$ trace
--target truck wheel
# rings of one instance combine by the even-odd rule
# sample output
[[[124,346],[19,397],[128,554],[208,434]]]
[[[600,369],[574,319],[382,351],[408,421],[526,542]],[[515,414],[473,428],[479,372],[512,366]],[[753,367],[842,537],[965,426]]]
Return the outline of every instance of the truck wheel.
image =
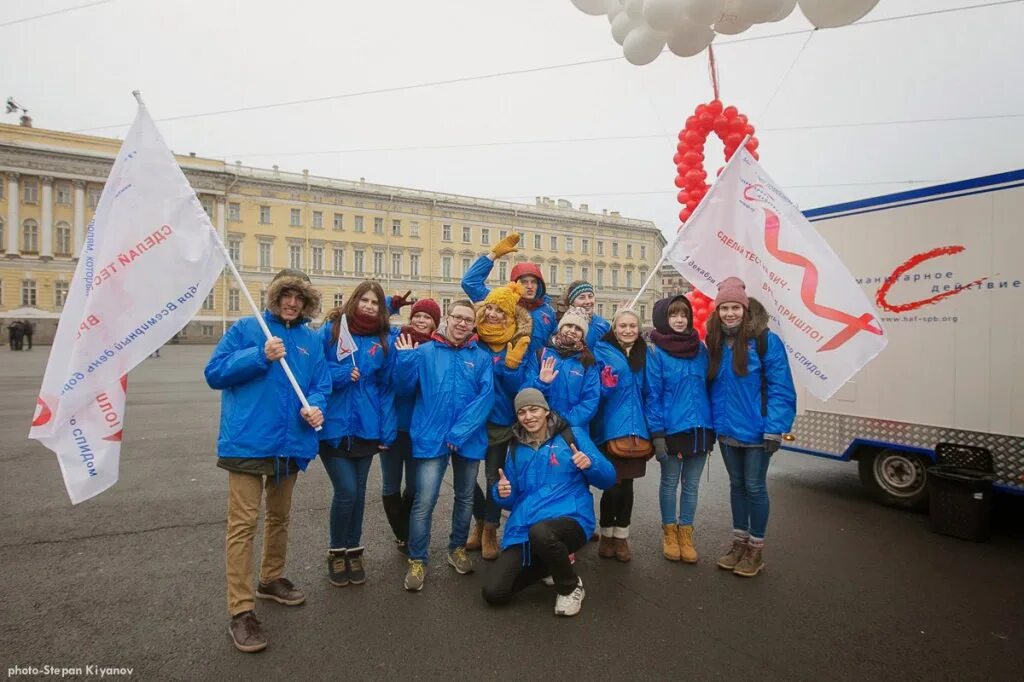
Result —
[[[926,461],[916,455],[898,450],[886,449],[862,454],[859,460],[859,475],[863,486],[881,503],[888,506],[914,510],[926,510],[928,499]]]

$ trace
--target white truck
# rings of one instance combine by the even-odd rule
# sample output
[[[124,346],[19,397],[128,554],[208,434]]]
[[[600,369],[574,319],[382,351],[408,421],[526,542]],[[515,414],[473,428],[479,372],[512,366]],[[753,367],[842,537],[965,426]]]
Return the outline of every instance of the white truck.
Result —
[[[1024,494],[1024,169],[805,211],[805,215],[837,253],[877,305],[890,342],[883,352],[825,403],[802,391],[798,399],[799,411],[787,450],[858,463],[861,481],[882,504],[919,509],[927,503],[927,467],[934,461],[936,443],[947,442],[984,447],[992,451],[998,491]]]

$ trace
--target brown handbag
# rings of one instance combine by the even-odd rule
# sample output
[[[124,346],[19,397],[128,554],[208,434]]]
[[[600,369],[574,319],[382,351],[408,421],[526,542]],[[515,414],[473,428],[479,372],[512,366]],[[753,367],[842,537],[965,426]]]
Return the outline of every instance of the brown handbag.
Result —
[[[649,459],[653,452],[653,447],[649,440],[633,435],[611,439],[608,442],[608,451],[619,457],[632,459],[636,458],[643,459]]]

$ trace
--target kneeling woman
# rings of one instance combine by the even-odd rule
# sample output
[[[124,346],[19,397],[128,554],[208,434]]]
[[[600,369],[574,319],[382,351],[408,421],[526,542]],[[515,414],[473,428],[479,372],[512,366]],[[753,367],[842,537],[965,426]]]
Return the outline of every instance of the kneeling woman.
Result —
[[[502,469],[492,491],[499,505],[511,511],[502,540],[502,552],[485,577],[482,596],[492,605],[506,604],[517,592],[550,576],[556,589],[555,615],[574,616],[579,612],[585,594],[582,581],[576,574],[570,555],[584,546],[594,529],[593,502],[589,487],[608,488],[615,483],[615,471],[590,439],[584,428],[570,426],[555,413],[549,411],[547,402],[537,389],[527,388],[517,393],[514,404],[518,422]]]
[[[768,314],[760,303],[746,294],[744,283],[735,276],[722,281],[715,302],[716,311],[709,320],[707,337],[712,410],[720,447],[730,480],[730,498],[734,530],[732,549],[717,562],[720,567],[745,577],[755,577],[764,567],[762,553],[769,512],[766,477],[771,455],[780,447],[782,435],[792,428],[796,407],[796,396],[786,351],[780,338],[768,330]]]
[[[391,334],[383,289],[375,282],[365,281],[357,286],[353,294],[343,307],[332,310],[321,332],[323,349],[332,378],[333,390],[328,400],[325,423],[320,436],[320,454],[334,490],[329,518],[330,538],[328,565],[330,582],[334,585],[362,584],[365,580],[361,539],[367,479],[373,455],[391,445],[396,437],[396,422],[391,376],[395,354],[391,348]],[[339,344],[343,314],[357,348],[347,349]]]

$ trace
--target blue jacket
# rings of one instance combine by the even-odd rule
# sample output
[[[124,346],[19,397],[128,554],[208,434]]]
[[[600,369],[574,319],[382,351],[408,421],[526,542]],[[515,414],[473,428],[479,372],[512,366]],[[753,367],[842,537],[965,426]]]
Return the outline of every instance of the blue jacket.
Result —
[[[351,373],[354,365],[352,355],[339,362],[337,358],[337,342],[332,340],[332,322],[326,322],[320,330],[322,351],[325,356],[333,387],[326,412],[324,426],[318,437],[336,448],[343,437],[353,436],[388,446],[396,439],[397,426],[392,385],[392,375],[396,350],[392,347],[396,333],[391,333],[386,354],[378,336],[353,336],[357,349],[354,355],[360,374],[358,382],[351,382]]]
[[[579,524],[585,536],[590,538],[595,528],[594,504],[589,485],[608,490],[616,481],[615,469],[590,439],[585,428],[572,427],[577,449],[591,458],[592,465],[584,470],[578,469],[572,461],[572,450],[561,435],[564,423],[554,418],[555,435],[536,450],[513,439],[506,457],[503,470],[511,485],[511,495],[504,499],[498,494],[496,482],[492,487],[493,498],[500,507],[511,511],[504,530],[501,545],[503,549],[529,541],[529,528],[536,523],[561,517],[571,518]]]
[[[536,353],[530,356],[523,388],[531,387],[540,390],[548,402],[550,409],[560,415],[569,425],[588,428],[597,411],[601,395],[598,364],[596,362],[588,368],[584,368],[579,354],[564,358],[550,347],[542,349],[540,359]],[[555,358],[555,369],[558,373],[552,383],[548,384],[539,380],[540,364],[547,358]]]
[[[255,317],[246,317],[233,324],[217,345],[205,369],[205,377],[210,388],[222,391],[218,456],[233,458],[294,458],[303,471],[318,451],[318,435],[300,415],[301,404],[279,362],[267,362],[264,352],[265,337]],[[331,392],[331,380],[317,333],[304,322],[285,323],[275,315],[266,310],[263,315],[272,334],[282,339],[286,350],[286,359],[309,404],[319,408],[326,414],[327,400]]]
[[[647,424],[652,436],[664,436],[692,430],[699,427],[711,429],[713,425],[710,402],[707,389],[708,352],[704,344],[700,343],[697,355],[690,359],[676,358],[655,345],[649,346],[646,363],[647,392],[645,398]]]
[[[748,342],[747,374],[741,378],[735,375],[732,364],[733,353],[729,345],[723,344],[720,368],[711,386],[711,403],[715,430],[719,436],[731,437],[743,443],[762,443],[765,433],[784,434],[791,430],[796,412],[796,395],[786,352],[782,340],[770,331],[764,360],[767,388],[767,416],[762,418],[761,401],[761,360],[756,349],[756,340],[752,339]]]
[[[545,345],[552,334],[556,331],[557,325],[556,314],[550,303],[550,297],[546,295],[543,282],[541,282],[540,294],[545,302],[530,312],[533,322],[533,326],[528,353],[534,353]],[[492,270],[494,263],[484,254],[478,258],[465,273],[461,281],[461,286],[472,302],[476,303],[484,300],[490,291],[485,282]]]
[[[611,326],[610,322],[598,314],[594,313],[589,324],[589,328],[586,340],[586,345],[591,349],[595,348],[597,343],[611,330]]]
[[[634,372],[629,366],[627,359],[620,350],[606,341],[600,341],[593,351],[598,361],[599,373],[609,366],[618,380],[617,387],[611,388],[601,387],[602,393],[598,411],[591,424],[591,433],[595,442],[600,445],[611,439],[632,435],[649,439],[649,432],[646,424],[644,400],[645,390],[645,377],[642,371]],[[636,344],[644,344],[643,339],[637,339]],[[638,348],[632,352],[639,352]]]
[[[393,370],[391,385],[394,398],[394,406],[396,418],[397,431],[408,433],[411,426],[412,416],[417,390],[410,391],[398,384]],[[400,327],[393,326],[391,338],[391,352],[395,354],[396,359],[398,351],[395,347],[395,342],[400,334]]]
[[[480,342],[480,346],[490,357],[490,361],[494,377],[494,402],[486,422],[502,426],[510,426],[516,423],[517,419],[514,404],[515,396],[522,387],[528,363],[527,358],[523,359],[518,368],[514,370],[506,367],[505,360],[507,353],[507,346],[503,346],[499,351],[494,351],[485,343]]]
[[[448,443],[452,444],[463,457],[479,460],[484,458],[487,445],[486,421],[494,402],[493,372],[490,354],[478,345],[474,337],[458,349],[441,340],[430,341],[413,350],[397,351],[395,378],[397,389],[404,393],[416,392],[410,432],[414,458],[433,458],[449,454]]]

